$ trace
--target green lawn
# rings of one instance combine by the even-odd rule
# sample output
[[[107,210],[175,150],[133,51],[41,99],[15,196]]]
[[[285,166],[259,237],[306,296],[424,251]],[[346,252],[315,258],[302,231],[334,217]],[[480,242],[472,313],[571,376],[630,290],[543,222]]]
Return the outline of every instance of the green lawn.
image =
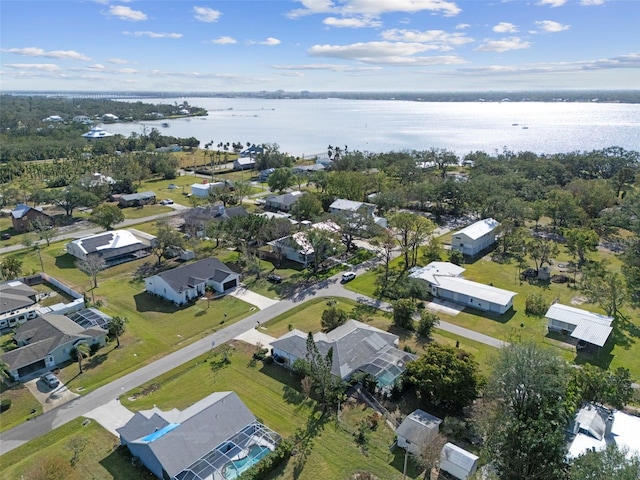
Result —
[[[0,432],[10,429],[42,413],[42,405],[36,400],[28,389],[23,385],[17,385],[9,390],[3,382],[0,385],[0,399],[8,399],[12,401],[11,407],[0,414]]]
[[[124,208],[121,210],[124,215],[125,219],[138,219],[173,211],[172,207],[155,204],[156,205],[148,205],[141,207],[134,207]]]

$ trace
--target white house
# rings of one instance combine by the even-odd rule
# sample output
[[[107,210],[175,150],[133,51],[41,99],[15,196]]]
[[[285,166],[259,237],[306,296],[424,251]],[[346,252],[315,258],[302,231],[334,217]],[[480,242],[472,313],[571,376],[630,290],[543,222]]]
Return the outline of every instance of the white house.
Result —
[[[548,321],[548,327],[549,331],[565,332],[570,333],[572,337],[600,347],[604,346],[613,329],[611,326],[614,318],[561,304],[555,302],[548,310],[545,315]]]
[[[61,116],[57,115],[52,115],[42,120],[44,122],[58,123],[63,121],[63,119]]]
[[[240,157],[233,162],[234,168],[234,170],[249,170],[255,168],[256,164],[256,160],[250,157]]]
[[[116,121],[119,119],[116,115],[109,113],[105,113],[107,114],[102,115],[102,120],[107,121]]]
[[[239,283],[239,276],[217,258],[208,258],[199,261],[169,270],[145,279],[146,292],[159,296],[176,304],[181,305],[204,295],[207,286],[222,294],[237,287]]]
[[[293,234],[289,236],[276,239],[268,243],[274,253],[281,253],[283,257],[295,262],[299,263],[305,266],[314,260],[314,250],[308,239],[306,232],[302,231]],[[339,233],[340,227],[332,221],[328,220],[326,221],[317,223],[310,226],[310,228],[327,231],[333,233]],[[306,223],[303,220],[302,224]]]
[[[397,442],[398,447],[402,448],[414,455],[419,455],[424,447],[426,445],[435,439],[439,431],[439,427],[442,422],[442,420],[420,409],[417,409],[406,417],[396,430]]]
[[[279,195],[270,195],[265,198],[265,208],[280,211],[289,212],[294,204],[307,192],[296,191]]]
[[[426,282],[430,293],[436,297],[481,310],[502,314],[506,313],[513,305],[513,299],[517,293],[464,279],[460,276],[466,269],[448,262],[433,262],[424,267],[412,268],[409,278],[417,279]]]
[[[331,214],[351,213],[360,212],[364,215],[367,215],[373,218],[374,223],[383,228],[387,228],[387,219],[382,217],[375,216],[376,205],[370,203],[360,202],[343,199],[337,199],[330,205],[329,210]]]
[[[219,188],[223,188],[227,185],[225,182],[219,181],[220,182],[202,183],[191,184],[191,191],[192,195],[198,197],[202,198],[206,198],[209,196],[209,192],[214,189]]]
[[[470,477],[475,474],[478,466],[479,457],[451,443],[446,443],[442,449],[440,459],[440,470],[446,472],[450,475],[459,480],[466,480]]]
[[[104,261],[107,266],[111,266],[134,260],[148,256],[156,237],[134,229],[126,230],[115,230],[85,237],[70,242],[65,245],[67,253],[81,260],[86,260],[88,256],[94,254],[100,256]]]
[[[457,232],[452,234],[451,249],[459,251],[465,255],[474,256],[493,245],[496,240],[496,228],[501,224],[492,218],[488,218],[479,221]]]

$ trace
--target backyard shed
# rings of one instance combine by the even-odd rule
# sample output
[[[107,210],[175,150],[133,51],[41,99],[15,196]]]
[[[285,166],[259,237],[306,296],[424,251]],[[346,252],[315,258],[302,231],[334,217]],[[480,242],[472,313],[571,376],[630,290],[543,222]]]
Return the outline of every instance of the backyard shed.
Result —
[[[412,454],[419,455],[424,446],[429,443],[436,437],[439,432],[439,427],[442,422],[442,420],[420,409],[417,409],[407,416],[396,430],[397,440],[397,445]]]
[[[478,464],[479,457],[451,443],[446,443],[441,452],[440,465],[440,469],[459,480],[466,480],[476,472]]]

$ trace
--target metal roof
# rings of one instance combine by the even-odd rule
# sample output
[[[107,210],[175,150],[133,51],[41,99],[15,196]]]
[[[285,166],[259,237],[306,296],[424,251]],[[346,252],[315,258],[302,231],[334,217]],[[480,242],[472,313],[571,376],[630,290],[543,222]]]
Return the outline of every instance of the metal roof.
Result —
[[[441,454],[441,459],[445,459],[463,469],[467,472],[471,472],[479,458],[479,457],[470,452],[467,451],[456,445],[451,443],[444,444]]]
[[[483,300],[504,306],[508,305],[509,303],[517,293],[498,288],[492,286],[479,283],[458,277],[436,276],[436,282],[439,287],[447,290],[453,292],[470,296],[478,299]]]
[[[461,230],[454,233],[453,235],[465,235],[471,239],[477,239],[488,233],[489,233],[499,226],[501,224],[493,218],[488,218],[479,221]]]
[[[583,320],[580,324],[577,325],[571,335],[574,338],[602,347],[606,342],[611,334],[613,328],[599,323],[587,320]]]
[[[546,312],[545,317],[551,320],[555,320],[574,325],[578,325],[584,321],[589,321],[608,326],[610,326],[614,318],[558,303],[554,303]]]
[[[140,200],[142,200],[151,198],[155,198],[156,194],[152,191],[148,191],[144,192],[129,194],[122,195],[120,198],[125,201]]]

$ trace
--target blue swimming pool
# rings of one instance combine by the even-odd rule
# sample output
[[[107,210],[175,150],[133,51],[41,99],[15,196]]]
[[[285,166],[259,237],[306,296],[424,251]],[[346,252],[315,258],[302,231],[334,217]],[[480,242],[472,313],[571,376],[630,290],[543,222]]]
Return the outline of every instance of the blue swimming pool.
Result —
[[[261,460],[266,455],[272,451],[269,448],[257,445],[253,445],[249,448],[247,456],[238,460],[227,463],[223,468],[222,472],[226,480],[234,480],[243,473]]]

